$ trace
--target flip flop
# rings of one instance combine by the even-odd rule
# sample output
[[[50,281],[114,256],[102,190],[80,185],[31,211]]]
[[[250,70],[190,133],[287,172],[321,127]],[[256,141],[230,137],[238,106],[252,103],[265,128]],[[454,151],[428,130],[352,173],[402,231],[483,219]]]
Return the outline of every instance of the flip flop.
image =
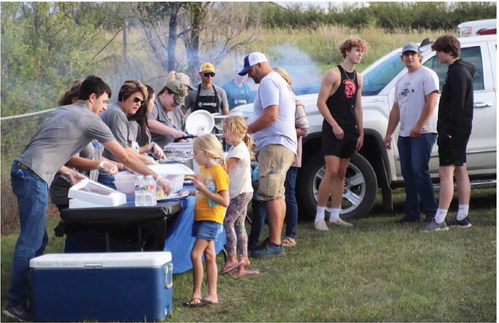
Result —
[[[202,299],[202,302],[206,305],[210,305],[215,304],[217,303],[214,303],[210,300],[206,299]]]
[[[225,274],[237,268],[245,262],[241,261],[237,263],[231,265],[225,266],[221,269],[221,274]]]
[[[209,304],[211,304],[211,302],[209,303],[205,300],[201,298],[192,298],[190,301],[186,302],[183,303],[183,306],[190,307],[200,307],[205,306]],[[199,301],[199,303],[192,303],[195,301]]]
[[[244,271],[239,271],[235,274],[238,276],[254,275],[258,275],[260,272],[257,270],[242,270]]]

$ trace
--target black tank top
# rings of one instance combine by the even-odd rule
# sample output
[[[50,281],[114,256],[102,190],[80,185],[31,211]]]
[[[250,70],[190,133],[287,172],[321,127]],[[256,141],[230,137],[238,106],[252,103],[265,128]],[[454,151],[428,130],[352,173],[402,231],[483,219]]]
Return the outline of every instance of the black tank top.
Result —
[[[327,99],[326,104],[331,114],[336,121],[345,133],[358,134],[357,121],[355,111],[355,103],[358,90],[358,80],[356,71],[350,72],[345,71],[339,64],[338,66],[341,76],[340,87]]]

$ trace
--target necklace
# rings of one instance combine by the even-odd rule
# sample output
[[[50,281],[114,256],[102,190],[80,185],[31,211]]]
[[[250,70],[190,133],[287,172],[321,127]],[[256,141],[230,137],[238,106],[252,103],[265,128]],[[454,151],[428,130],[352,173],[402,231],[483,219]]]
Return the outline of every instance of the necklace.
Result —
[[[349,80],[354,82],[356,78],[356,73],[354,72],[353,71],[354,75],[352,79],[347,75],[346,70],[342,67],[343,72],[346,78]]]

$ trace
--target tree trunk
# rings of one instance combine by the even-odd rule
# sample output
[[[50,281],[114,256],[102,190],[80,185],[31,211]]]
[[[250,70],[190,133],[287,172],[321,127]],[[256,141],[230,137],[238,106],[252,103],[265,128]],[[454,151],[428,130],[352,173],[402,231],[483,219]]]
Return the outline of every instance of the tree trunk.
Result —
[[[168,71],[172,71],[177,69],[176,56],[177,32],[176,34],[177,28],[177,23],[179,10],[180,10],[183,4],[181,3],[172,3],[171,6],[168,35],[167,54],[167,67]]]

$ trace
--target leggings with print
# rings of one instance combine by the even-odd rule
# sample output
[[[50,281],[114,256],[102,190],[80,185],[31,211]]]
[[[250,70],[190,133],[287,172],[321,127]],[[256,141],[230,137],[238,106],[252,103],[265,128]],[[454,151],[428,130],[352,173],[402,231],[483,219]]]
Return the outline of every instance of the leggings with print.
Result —
[[[236,245],[240,256],[248,256],[247,248],[248,240],[247,233],[245,227],[245,220],[247,211],[247,207],[252,198],[253,194],[251,193],[243,193],[230,200],[224,220],[224,225],[226,232],[226,236],[227,240],[226,245],[226,250],[229,257],[236,256]]]

